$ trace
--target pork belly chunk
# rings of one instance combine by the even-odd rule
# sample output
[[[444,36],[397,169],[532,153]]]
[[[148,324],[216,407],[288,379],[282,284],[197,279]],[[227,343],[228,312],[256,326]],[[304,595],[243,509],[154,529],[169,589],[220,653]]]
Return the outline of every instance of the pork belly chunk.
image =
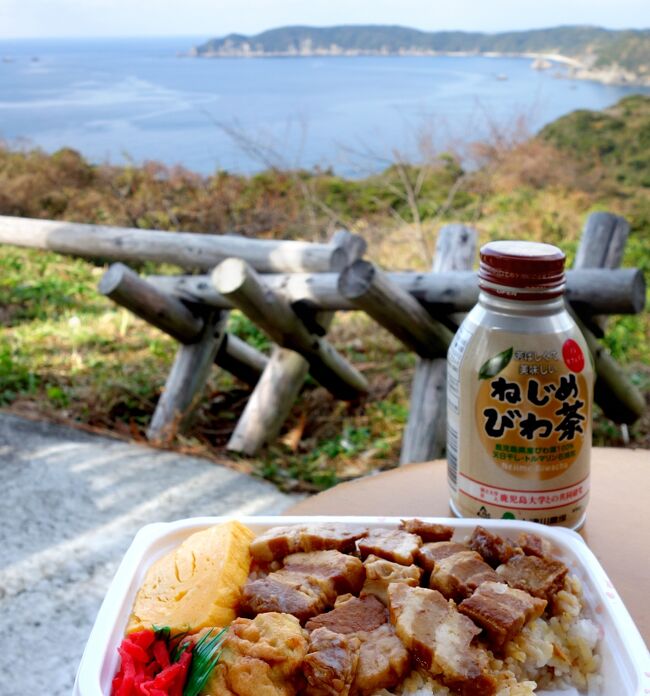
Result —
[[[302,623],[308,619],[321,613],[333,605],[339,594],[351,592],[357,594],[361,589],[365,576],[363,565],[358,558],[335,551],[322,551],[318,552],[292,554],[286,558],[284,567],[261,578],[249,578],[243,589],[239,607],[244,615],[254,615],[267,612],[278,612],[292,614]]]
[[[337,595],[349,593],[358,594],[363,586],[365,578],[365,569],[362,562],[357,558],[334,550],[292,554],[286,557],[284,563],[284,570],[296,573],[300,573],[310,577],[320,578],[330,583]]]
[[[454,530],[450,526],[426,522],[414,517],[413,519],[401,520],[400,529],[419,536],[423,542],[431,542],[446,541],[450,540],[453,535]]]
[[[302,683],[302,664],[307,651],[308,642],[296,618],[287,614],[267,613],[251,619],[239,618],[232,623],[225,641],[222,655],[208,682],[201,692],[205,696],[296,696]]]
[[[459,605],[458,610],[484,629],[492,646],[496,650],[500,650],[504,644],[516,636],[527,622],[541,616],[547,604],[545,600],[534,597],[524,591],[512,588],[505,584],[488,581],[481,584],[473,594]]]
[[[311,619],[306,623],[305,628],[310,632],[324,627],[335,633],[348,634],[364,631],[369,632],[388,622],[388,614],[384,605],[372,595],[360,598],[350,596],[343,601],[338,602],[333,610],[319,615]]]
[[[469,550],[467,546],[458,542],[448,541],[425,543],[417,550],[416,557],[417,564],[421,566],[426,572],[431,572],[435,565],[436,561],[443,559],[456,553]]]
[[[488,673],[488,653],[470,643],[481,630],[470,619],[463,615],[437,591],[424,588],[412,588],[404,584],[393,584],[388,588],[390,616],[397,635],[412,654],[419,665],[435,676],[440,676],[445,684],[463,693],[478,696],[492,696],[496,689],[495,679]]]
[[[465,550],[436,561],[435,565],[429,580],[429,587],[438,591],[448,598],[460,601],[473,593],[483,582],[490,581],[499,582],[499,576],[482,558],[477,552]]]
[[[522,550],[512,542],[499,536],[478,525],[474,530],[468,542],[469,548],[479,553],[487,564],[495,568],[499,565],[506,562],[515,555],[521,554]]]
[[[419,585],[423,569],[415,565],[405,566],[382,559],[374,555],[369,555],[364,562],[366,577],[361,593],[365,595],[373,595],[386,605],[388,604],[387,589],[390,583],[401,582],[414,587]]]
[[[528,555],[514,557],[496,569],[500,580],[507,583],[511,587],[525,591],[534,596],[552,602],[554,595],[563,588],[564,579],[568,572],[567,566],[560,561]]]
[[[360,643],[358,636],[332,632],[326,628],[317,628],[310,634],[308,651],[302,666],[304,676],[307,682],[307,686],[304,690],[305,696],[349,696],[357,671]]]
[[[361,641],[357,672],[354,680],[352,693],[362,696],[369,696],[382,689],[391,689],[401,682],[410,671],[411,660],[408,651],[390,623],[386,623],[370,632],[360,632],[356,634]]]
[[[531,533],[523,532],[518,535],[517,542],[519,546],[526,555],[533,555],[543,558],[552,554],[552,549],[551,544],[548,540],[544,539],[537,535]]]
[[[269,563],[275,560],[279,560],[292,553],[326,550],[335,550],[346,553],[354,550],[356,540],[364,536],[368,532],[365,528],[337,523],[283,526],[271,528],[253,540],[249,547],[252,558],[259,563]]]
[[[416,553],[422,542],[419,536],[399,529],[374,529],[369,531],[367,535],[356,542],[358,552],[364,559],[371,554],[402,565],[412,565]]]

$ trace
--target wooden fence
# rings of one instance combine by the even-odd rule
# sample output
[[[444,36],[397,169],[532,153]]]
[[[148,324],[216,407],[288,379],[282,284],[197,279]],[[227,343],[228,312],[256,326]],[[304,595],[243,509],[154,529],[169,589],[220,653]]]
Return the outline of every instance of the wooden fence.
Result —
[[[365,396],[369,387],[363,376],[326,338],[335,311],[362,310],[418,355],[412,386],[409,417],[403,440],[400,463],[420,461],[440,456],[444,451],[446,402],[446,350],[463,316],[478,300],[478,283],[472,268],[477,254],[477,232],[471,227],[450,224],[441,228],[429,273],[386,272],[363,258],[367,245],[361,237],[341,230],[326,244],[117,228],[0,216],[0,243],[47,249],[67,254],[113,261],[99,283],[98,291],[179,341],[178,351],[147,431],[149,440],[168,443],[190,418],[214,363],[254,388],[226,448],[232,451],[252,456],[278,435],[308,374],[339,400],[358,400]],[[606,315],[639,313],[645,306],[645,282],[640,269],[619,268],[630,228],[624,219],[609,213],[594,213],[587,219],[573,268],[567,271],[567,300],[592,352],[597,378],[594,398],[607,417],[618,423],[632,424],[644,412],[644,398],[599,341],[606,329]],[[237,308],[274,341],[270,356],[266,356],[226,330],[228,312]],[[142,277],[121,262],[169,262],[191,271],[191,275]]]

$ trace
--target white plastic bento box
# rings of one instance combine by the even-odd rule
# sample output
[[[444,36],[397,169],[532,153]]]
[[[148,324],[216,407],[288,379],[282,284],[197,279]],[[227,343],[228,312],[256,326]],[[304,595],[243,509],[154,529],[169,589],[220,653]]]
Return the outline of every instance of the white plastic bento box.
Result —
[[[595,557],[578,534],[565,528],[553,528],[520,521],[431,518],[421,518],[427,521],[450,525],[457,529],[454,538],[467,535],[477,524],[503,535],[513,537],[523,531],[532,532],[549,540],[554,548],[554,554],[568,565],[571,572],[578,576],[582,583],[589,617],[599,626],[603,684],[600,696],[644,696],[650,693],[650,656],[643,640],[615,589]],[[229,519],[224,517],[203,517],[148,525],[138,532],[119,567],[98,613],[79,667],[72,696],[110,696],[111,682],[118,665],[117,648],[121,641],[137,591],[144,579],[147,570],[152,563],[179,545],[191,534]],[[334,521],[373,527],[397,526],[402,518],[388,517],[260,517],[237,517],[255,532],[260,533],[272,526]],[[573,690],[539,692],[539,696],[549,695],[576,696],[578,692]],[[649,588],[638,588],[641,593]]]

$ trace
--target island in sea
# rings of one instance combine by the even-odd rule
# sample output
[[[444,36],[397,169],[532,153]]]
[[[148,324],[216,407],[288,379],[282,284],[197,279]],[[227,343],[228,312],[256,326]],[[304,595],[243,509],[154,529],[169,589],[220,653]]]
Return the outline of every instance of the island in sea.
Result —
[[[567,76],[576,79],[590,79],[612,84],[634,84],[650,86],[650,29],[628,30],[612,30],[589,26],[569,26],[523,31],[488,33],[454,31],[430,32],[399,26],[361,25],[343,25],[329,27],[290,26],[271,29],[255,35],[230,34],[220,38],[214,38],[191,49],[191,55],[199,57],[231,57],[399,55],[470,55],[531,57],[535,69],[548,69],[554,62],[567,65]]]

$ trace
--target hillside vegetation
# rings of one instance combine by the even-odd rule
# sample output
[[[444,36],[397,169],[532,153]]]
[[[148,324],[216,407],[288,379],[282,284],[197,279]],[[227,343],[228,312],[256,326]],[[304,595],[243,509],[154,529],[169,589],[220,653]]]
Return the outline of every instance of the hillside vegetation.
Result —
[[[611,30],[588,26],[571,26],[493,34],[456,31],[430,32],[398,26],[344,25],[331,27],[290,26],[273,29],[251,36],[233,34],[210,40],[194,48],[195,54],[201,56],[240,55],[389,54],[449,53],[556,54],[575,59],[586,68],[604,69],[609,68],[623,69],[629,73],[627,80],[650,82],[650,30]]]
[[[447,221],[465,222],[478,228],[481,240],[523,238],[559,244],[572,261],[584,221],[593,210],[608,210],[624,215],[632,225],[624,265],[642,267],[650,279],[650,182],[648,175],[650,97],[633,96],[602,113],[577,111],[546,127],[536,138],[521,140],[501,133],[473,147],[474,165],[470,170],[451,153],[430,157],[417,166],[398,162],[380,174],[361,180],[347,180],[330,172],[268,171],[249,177],[220,173],[206,177],[152,163],[140,168],[90,164],[69,148],[50,155],[0,149],[0,214],[155,228],[321,240],[340,224],[366,236],[370,257],[389,269],[428,269],[438,228]],[[175,342],[100,296],[95,287],[107,264],[0,246],[0,406],[19,412],[141,439],[175,354]],[[338,314],[331,332],[332,342],[370,379],[371,396],[355,406],[336,402],[310,381],[295,406],[285,430],[285,444],[274,445],[257,460],[231,463],[269,478],[288,488],[318,489],[397,461],[415,357],[362,314]],[[224,446],[248,395],[247,389],[227,374],[214,370],[192,428],[174,442],[172,446],[224,460]],[[641,316],[611,318],[605,344],[647,394],[650,390],[650,323],[647,311]],[[230,329],[260,349],[268,349],[268,341],[243,316],[233,312]],[[595,444],[622,444],[620,430],[612,424],[596,418]],[[650,416],[631,429],[631,444],[650,446]],[[153,265],[142,265],[143,273],[158,270]]]

